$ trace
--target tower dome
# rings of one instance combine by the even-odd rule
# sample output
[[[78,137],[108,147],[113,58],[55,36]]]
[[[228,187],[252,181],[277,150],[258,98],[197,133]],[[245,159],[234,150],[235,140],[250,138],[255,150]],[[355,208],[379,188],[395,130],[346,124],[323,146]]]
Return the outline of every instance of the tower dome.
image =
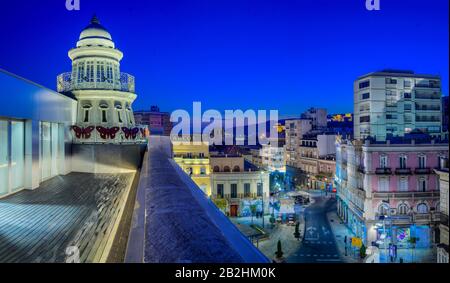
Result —
[[[88,26],[83,29],[79,37],[79,40],[76,47],[89,46],[103,46],[107,47],[114,48],[114,43],[112,39],[111,35],[106,28],[101,25],[97,17],[94,15],[90,22]]]

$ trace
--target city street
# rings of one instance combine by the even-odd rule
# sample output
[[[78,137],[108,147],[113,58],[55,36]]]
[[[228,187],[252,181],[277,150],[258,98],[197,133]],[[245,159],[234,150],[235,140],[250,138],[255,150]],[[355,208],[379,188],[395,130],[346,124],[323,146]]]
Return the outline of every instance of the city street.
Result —
[[[294,252],[287,258],[287,262],[292,263],[301,263],[342,262],[339,253],[336,242],[329,223],[327,219],[327,213],[335,208],[335,200],[331,198],[327,198],[320,193],[314,193],[310,195],[314,201],[310,206],[306,208],[304,213],[305,221],[305,225],[304,236],[300,248]]]

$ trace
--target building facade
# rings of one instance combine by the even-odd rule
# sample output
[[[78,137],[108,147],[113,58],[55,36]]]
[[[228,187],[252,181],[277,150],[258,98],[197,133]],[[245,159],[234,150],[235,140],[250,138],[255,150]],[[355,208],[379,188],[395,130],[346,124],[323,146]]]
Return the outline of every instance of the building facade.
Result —
[[[184,142],[177,140],[178,141],[172,140],[173,149],[173,156],[174,160],[182,169],[187,174],[191,177],[191,178],[206,195],[211,196],[210,163],[209,145],[205,142],[191,142],[190,139]]]
[[[312,129],[312,125],[311,120],[307,119],[297,119],[293,120],[286,120],[285,125],[286,144],[285,151],[286,155],[285,159],[286,161],[286,165],[295,168],[299,168],[298,158],[299,152],[298,154],[298,149],[300,145],[300,141],[302,137]]]
[[[335,179],[337,190],[338,214],[353,232],[367,245],[379,242],[386,236],[389,242],[395,244],[400,248],[408,248],[408,238],[413,236],[420,238],[416,247],[429,247],[435,242],[436,236],[435,232],[439,222],[439,197],[438,178],[432,169],[444,167],[448,159],[448,141],[442,141],[438,139],[418,140],[410,139],[399,139],[395,142],[390,140],[383,142],[378,142],[368,139],[364,141],[354,140],[337,140],[336,159],[336,174]]]
[[[133,114],[132,104],[136,98],[134,77],[120,71],[120,62],[124,55],[115,45],[110,34],[100,23],[98,19],[94,16],[88,26],[82,30],[75,48],[71,49],[68,53],[69,57],[72,61],[72,71],[59,75],[57,79],[57,88],[58,92],[74,97],[78,100],[77,118],[75,124],[72,128],[75,143],[121,143],[141,141],[145,138],[145,129],[136,125]]]
[[[36,189],[40,183],[55,176],[71,173],[71,136],[68,127],[75,122],[76,117],[77,101],[7,72],[0,70],[0,92],[7,107],[0,107],[0,198],[24,189]]]
[[[263,145],[261,149],[259,150],[260,166],[266,170],[270,172],[276,172],[274,171],[282,172],[286,172],[285,150],[285,146],[281,144],[272,145],[271,143],[267,145]]]
[[[264,171],[252,171],[245,168],[244,157],[236,155],[231,156],[225,155],[211,156],[211,166],[212,170],[211,183],[212,192],[211,199],[225,199],[227,203],[226,211],[230,217],[247,216],[251,215],[250,205],[254,204],[257,205],[257,211],[268,213],[269,193],[269,173]]]
[[[300,115],[302,119],[307,119],[311,121],[312,129],[317,130],[323,130],[327,128],[327,110],[323,108],[310,108]]]
[[[150,131],[150,135],[157,135],[170,136],[171,131],[173,127],[172,123],[170,120],[170,112],[161,112],[158,106],[151,106],[150,111],[140,110],[142,111],[135,111],[134,114],[136,124],[142,125],[146,125]]]
[[[441,79],[437,76],[416,74],[410,71],[406,71],[384,70],[385,71],[375,72],[359,77],[354,84],[354,135],[355,139],[363,139],[370,136],[382,141],[391,136],[402,136],[415,130],[435,136],[440,136],[442,131],[441,124]]]
[[[448,263],[449,261],[449,206],[449,173],[448,168],[441,170],[434,170],[439,177],[440,199],[440,205],[439,209],[440,215],[440,221],[439,230],[440,232],[439,243],[437,247],[437,263]]]

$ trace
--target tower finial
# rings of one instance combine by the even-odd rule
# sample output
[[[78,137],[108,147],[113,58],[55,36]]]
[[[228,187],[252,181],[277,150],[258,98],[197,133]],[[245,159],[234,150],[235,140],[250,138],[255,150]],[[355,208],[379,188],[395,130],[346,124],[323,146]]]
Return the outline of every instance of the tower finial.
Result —
[[[97,17],[95,13],[94,14],[91,20],[91,24],[99,24],[100,23],[98,18]]]

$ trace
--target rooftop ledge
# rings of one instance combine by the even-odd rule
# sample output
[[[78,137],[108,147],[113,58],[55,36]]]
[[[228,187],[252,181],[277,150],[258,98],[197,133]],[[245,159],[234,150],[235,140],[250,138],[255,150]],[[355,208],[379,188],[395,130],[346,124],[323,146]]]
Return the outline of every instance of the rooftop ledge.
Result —
[[[231,222],[180,168],[172,158],[172,149],[169,137],[155,137],[150,138],[148,151],[145,155],[139,182],[131,229],[129,236],[125,262],[143,263],[265,263],[269,261]]]

